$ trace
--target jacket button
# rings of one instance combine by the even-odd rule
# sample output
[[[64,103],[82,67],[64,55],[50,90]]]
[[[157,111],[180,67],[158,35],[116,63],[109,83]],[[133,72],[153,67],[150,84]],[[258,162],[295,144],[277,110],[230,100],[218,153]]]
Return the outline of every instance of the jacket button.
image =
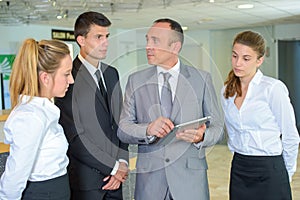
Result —
[[[165,161],[168,162],[171,160],[168,158],[166,158]]]

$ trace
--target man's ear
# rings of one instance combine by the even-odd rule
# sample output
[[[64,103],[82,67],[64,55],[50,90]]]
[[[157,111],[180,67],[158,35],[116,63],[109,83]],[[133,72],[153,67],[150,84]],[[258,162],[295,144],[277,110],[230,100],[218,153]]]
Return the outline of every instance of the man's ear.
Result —
[[[85,37],[80,35],[80,37],[79,35],[76,39],[77,43],[81,46],[84,46],[85,41]]]
[[[178,42],[174,42],[172,43],[173,49],[173,53],[175,54],[179,54],[181,47],[181,42],[177,41]]]

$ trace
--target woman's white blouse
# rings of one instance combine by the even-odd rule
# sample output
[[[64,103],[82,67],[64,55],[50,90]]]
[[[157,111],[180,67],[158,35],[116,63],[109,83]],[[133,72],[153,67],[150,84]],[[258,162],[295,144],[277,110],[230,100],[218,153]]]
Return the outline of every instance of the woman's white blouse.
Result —
[[[47,98],[34,97],[29,103],[26,103],[29,97],[23,97],[22,103],[13,110],[9,116],[4,126],[5,139],[4,142],[10,145],[10,153],[7,159],[5,170],[0,181],[0,200],[7,199],[21,199],[22,193],[26,186],[27,181],[43,181],[58,177],[66,174],[67,172],[66,168],[69,161],[66,155],[68,144],[61,126],[58,122],[60,115],[60,110]]]
[[[247,94],[239,111],[234,103],[235,96],[225,99],[223,95],[225,90],[225,85],[222,89],[221,96],[222,107],[225,115],[225,122],[228,134],[228,146],[230,151],[239,153],[245,155],[266,156],[279,155],[283,154],[283,156],[290,179],[296,170],[299,141],[299,135],[296,126],[294,111],[289,99],[287,87],[279,80],[270,77],[264,76],[259,69],[256,74],[249,84]]]

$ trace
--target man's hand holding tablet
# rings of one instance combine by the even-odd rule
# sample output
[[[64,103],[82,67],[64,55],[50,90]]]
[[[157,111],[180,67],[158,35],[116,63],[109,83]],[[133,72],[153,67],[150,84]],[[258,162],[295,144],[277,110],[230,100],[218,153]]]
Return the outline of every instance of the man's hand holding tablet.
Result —
[[[171,132],[167,134],[164,138],[161,138],[154,143],[161,144],[168,144],[175,136],[176,134],[176,138],[182,140],[192,143],[197,143],[202,141],[204,137],[204,133],[206,129],[206,127],[205,123],[209,121],[212,117],[208,116],[206,117],[205,117],[187,122],[180,124],[176,125],[171,131]]]
[[[206,117],[191,121],[177,125],[174,129],[177,129],[176,134],[176,138],[180,140],[183,140],[187,142],[194,143],[198,143],[202,141],[203,141],[206,128],[206,124],[205,123],[209,121],[212,118],[209,116],[207,117]]]

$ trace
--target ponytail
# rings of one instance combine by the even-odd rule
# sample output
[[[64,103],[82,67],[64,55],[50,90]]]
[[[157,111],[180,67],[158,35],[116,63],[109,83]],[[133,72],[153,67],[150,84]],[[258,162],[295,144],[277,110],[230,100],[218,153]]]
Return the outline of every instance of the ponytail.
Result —
[[[28,39],[23,42],[15,59],[13,64],[12,71],[9,84],[10,88],[11,105],[13,109],[18,104],[19,100],[19,94],[21,99],[24,95],[32,96],[31,97],[39,95],[38,86],[38,75],[37,71],[38,53],[38,46],[37,42],[33,39]]]
[[[226,85],[226,90],[225,88],[224,96],[226,99],[230,97],[233,97],[236,93],[238,97],[242,95],[240,79],[236,76],[235,77],[234,73],[232,69],[229,73],[227,78],[224,84]]]

